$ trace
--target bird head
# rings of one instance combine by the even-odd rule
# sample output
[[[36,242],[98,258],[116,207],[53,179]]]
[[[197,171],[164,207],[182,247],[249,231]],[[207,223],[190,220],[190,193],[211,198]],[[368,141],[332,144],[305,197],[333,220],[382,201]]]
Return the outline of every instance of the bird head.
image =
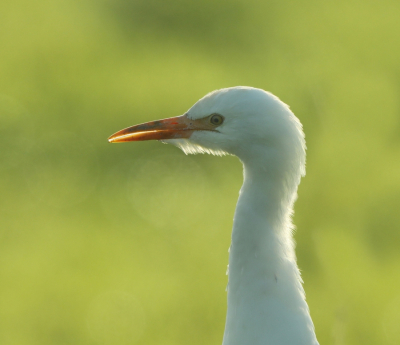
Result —
[[[266,155],[273,159],[279,159],[287,162],[296,160],[297,170],[300,165],[304,171],[305,143],[301,124],[291,111],[288,106],[272,94],[260,89],[248,87],[233,87],[214,91],[208,94],[195,103],[184,115],[150,122],[126,128],[114,134],[109,138],[109,142],[118,142],[152,140],[159,140],[179,146],[186,154],[199,153],[208,153],[216,155],[232,154],[237,156],[243,161],[259,158]]]

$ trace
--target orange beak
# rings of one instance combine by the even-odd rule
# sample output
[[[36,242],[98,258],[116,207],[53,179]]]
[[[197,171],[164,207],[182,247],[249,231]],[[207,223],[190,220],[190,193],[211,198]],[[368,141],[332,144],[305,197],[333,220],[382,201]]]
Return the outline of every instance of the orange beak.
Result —
[[[158,140],[184,138],[189,138],[195,130],[204,130],[215,131],[214,127],[208,122],[208,118],[193,120],[188,118],[187,115],[182,115],[175,117],[169,118],[162,120],[158,120],[141,124],[126,128],[117,132],[108,138],[109,142],[113,143],[133,141]]]

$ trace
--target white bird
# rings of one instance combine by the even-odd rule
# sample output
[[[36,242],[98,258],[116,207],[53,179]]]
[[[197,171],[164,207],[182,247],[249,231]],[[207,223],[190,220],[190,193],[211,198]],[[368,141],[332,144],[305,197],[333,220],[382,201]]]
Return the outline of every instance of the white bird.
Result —
[[[296,260],[292,235],[293,229],[291,218],[300,180],[305,173],[305,141],[301,123],[286,105],[275,96],[263,90],[249,87],[232,87],[211,92],[194,104],[184,115],[137,125],[121,130],[110,137],[109,142],[160,140],[179,146],[186,154],[197,153],[208,153],[216,155],[232,154],[238,157],[244,165],[244,179],[235,213],[229,259],[227,298],[228,303],[223,345],[318,345]]]

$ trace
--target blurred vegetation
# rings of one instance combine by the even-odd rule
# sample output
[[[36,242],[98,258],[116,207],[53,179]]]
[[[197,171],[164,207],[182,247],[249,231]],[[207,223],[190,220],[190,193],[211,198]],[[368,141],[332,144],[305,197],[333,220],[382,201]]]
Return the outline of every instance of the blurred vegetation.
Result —
[[[242,177],[241,165],[234,157],[186,156],[176,148],[155,142],[118,145],[108,145],[107,136],[124,127],[149,120],[182,114],[202,95],[217,88],[248,84],[271,91],[288,103],[304,124],[308,146],[308,172],[300,187],[295,217],[298,260],[320,344],[400,344],[400,212],[400,78],[400,1],[291,1],[233,0],[225,1],[101,0],[37,0],[2,0],[0,10],[0,344],[164,344],[221,344],[226,308],[226,268],[233,213]]]

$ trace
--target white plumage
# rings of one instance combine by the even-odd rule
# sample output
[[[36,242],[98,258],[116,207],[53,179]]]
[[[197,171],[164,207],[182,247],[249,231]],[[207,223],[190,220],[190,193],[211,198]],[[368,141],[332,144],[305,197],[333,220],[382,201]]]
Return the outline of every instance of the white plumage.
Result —
[[[110,142],[132,141],[157,139],[176,145],[186,153],[209,153],[218,155],[229,154],[236,155],[244,164],[244,180],[235,212],[229,260],[228,306],[223,345],[318,345],[305,296],[294,250],[291,218],[301,176],[305,174],[305,142],[301,124],[286,104],[273,95],[260,89],[245,87],[233,87],[212,92],[201,99],[184,115],[130,127],[118,132],[109,138]]]

